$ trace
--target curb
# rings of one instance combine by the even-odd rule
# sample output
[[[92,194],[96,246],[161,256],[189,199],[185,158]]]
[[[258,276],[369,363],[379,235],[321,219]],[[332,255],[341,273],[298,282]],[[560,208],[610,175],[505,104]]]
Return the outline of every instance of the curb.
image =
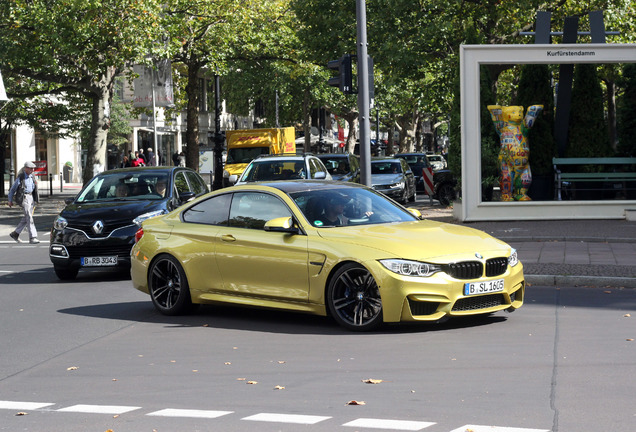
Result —
[[[569,275],[539,275],[525,274],[525,279],[528,284],[533,285],[561,286],[592,287],[601,287],[624,288],[636,289],[636,278],[616,277],[575,276]]]

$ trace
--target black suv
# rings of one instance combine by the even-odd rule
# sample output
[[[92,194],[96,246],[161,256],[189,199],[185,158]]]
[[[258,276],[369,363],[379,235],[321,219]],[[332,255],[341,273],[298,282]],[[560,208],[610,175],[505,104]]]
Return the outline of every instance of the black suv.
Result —
[[[76,197],[67,200],[67,206],[63,209],[54,222],[50,236],[49,256],[53,264],[56,275],[63,280],[73,280],[81,268],[118,268],[123,270],[130,268],[130,253],[135,240],[135,236],[143,220],[169,212],[193,198],[208,192],[208,188],[201,176],[191,169],[182,167],[138,167],[110,170],[97,175],[86,184]]]

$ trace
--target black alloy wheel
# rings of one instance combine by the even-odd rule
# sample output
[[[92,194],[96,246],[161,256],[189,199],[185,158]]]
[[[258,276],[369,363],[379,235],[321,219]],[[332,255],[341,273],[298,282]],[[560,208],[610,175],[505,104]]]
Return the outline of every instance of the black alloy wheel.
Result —
[[[375,280],[369,271],[361,265],[351,263],[343,266],[335,273],[328,286],[327,299],[329,311],[338,324],[350,330],[357,331],[367,331],[375,329],[383,322],[382,305],[379,288]]]
[[[188,282],[182,267],[178,261],[173,257],[169,255],[161,255],[154,260],[149,269],[148,284],[150,296],[155,307],[164,315],[178,315],[190,312],[193,308],[190,295]]]

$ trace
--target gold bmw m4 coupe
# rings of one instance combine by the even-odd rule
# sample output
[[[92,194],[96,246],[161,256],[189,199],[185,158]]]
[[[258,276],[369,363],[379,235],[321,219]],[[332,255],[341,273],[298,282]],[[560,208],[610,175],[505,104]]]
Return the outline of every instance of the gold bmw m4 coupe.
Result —
[[[224,303],[281,309],[331,316],[339,325],[354,331],[373,330],[383,323],[437,321],[445,317],[486,314],[502,310],[513,311],[523,305],[525,286],[523,268],[513,248],[485,233],[471,228],[420,219],[417,210],[408,210],[381,194],[361,185],[340,182],[299,180],[247,184],[219,190],[200,197],[168,214],[144,221],[136,236],[136,243],[131,252],[131,275],[134,288],[149,294],[156,308],[165,315],[188,314],[197,304]]]

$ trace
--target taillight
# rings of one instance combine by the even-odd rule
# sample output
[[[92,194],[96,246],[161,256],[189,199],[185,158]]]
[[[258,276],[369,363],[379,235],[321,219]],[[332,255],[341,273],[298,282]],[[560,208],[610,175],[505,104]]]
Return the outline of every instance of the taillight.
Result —
[[[139,228],[135,234],[135,243],[136,243],[142,238],[144,233],[143,228]]]

